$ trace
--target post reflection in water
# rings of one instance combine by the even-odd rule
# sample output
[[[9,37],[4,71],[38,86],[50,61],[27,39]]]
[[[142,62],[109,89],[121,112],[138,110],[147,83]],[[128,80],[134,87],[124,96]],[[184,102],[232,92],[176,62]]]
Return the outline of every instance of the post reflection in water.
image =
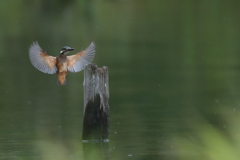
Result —
[[[108,143],[85,143],[81,144],[83,145],[83,150],[84,160],[90,160],[95,159],[104,160],[108,160],[112,159],[110,157],[109,150],[108,145],[109,147]]]

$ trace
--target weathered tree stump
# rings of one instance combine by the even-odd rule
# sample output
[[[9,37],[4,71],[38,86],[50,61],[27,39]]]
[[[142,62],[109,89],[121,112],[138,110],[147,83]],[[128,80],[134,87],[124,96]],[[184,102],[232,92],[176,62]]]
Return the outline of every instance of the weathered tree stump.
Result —
[[[85,66],[84,75],[84,114],[83,125],[82,142],[106,142],[108,141],[109,119],[109,106],[108,101],[109,97],[108,76],[108,68],[105,66],[101,67],[103,68],[98,68],[97,65],[93,64],[89,64]]]

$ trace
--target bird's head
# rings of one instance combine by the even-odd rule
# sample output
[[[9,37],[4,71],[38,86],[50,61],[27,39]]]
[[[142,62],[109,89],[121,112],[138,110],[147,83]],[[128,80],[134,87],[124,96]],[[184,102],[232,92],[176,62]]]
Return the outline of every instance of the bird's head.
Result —
[[[75,50],[73,49],[75,48],[71,48],[67,46],[66,46],[62,48],[60,52],[60,54],[64,54],[65,55],[71,51]]]

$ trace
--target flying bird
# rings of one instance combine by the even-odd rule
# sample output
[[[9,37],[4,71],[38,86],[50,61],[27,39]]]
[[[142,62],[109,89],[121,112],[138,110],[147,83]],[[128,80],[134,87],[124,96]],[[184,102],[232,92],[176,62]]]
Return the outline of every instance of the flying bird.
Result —
[[[29,50],[29,57],[31,62],[34,67],[40,71],[48,74],[52,74],[57,73],[57,77],[58,77],[57,83],[60,85],[66,85],[66,76],[68,72],[68,71],[73,72],[78,72],[84,69],[85,65],[91,63],[94,57],[95,53],[95,45],[93,42],[84,50],[75,54],[76,55],[66,56],[69,52],[74,50],[74,48],[69,48],[71,47],[66,46],[61,49],[60,54],[56,57],[48,55],[45,51],[42,50],[38,43],[39,42],[33,42],[30,47]]]

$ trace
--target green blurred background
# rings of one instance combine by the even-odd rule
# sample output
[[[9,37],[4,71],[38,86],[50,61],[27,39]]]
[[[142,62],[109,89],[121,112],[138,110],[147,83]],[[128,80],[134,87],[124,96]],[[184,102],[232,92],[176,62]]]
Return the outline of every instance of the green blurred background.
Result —
[[[56,76],[42,73],[35,69],[30,63],[28,56],[28,48],[33,41],[38,41],[41,47],[53,56],[57,56],[61,48],[67,45],[79,51],[86,48],[93,40],[96,45],[96,55],[93,62],[99,66],[108,66],[109,70],[110,98],[110,132],[108,148],[108,159],[116,160],[125,159],[160,159],[165,160],[186,159],[213,160],[240,159],[240,129],[239,125],[240,117],[240,82],[239,70],[240,50],[240,1],[234,0],[225,1],[221,0],[147,0],[54,0],[48,1],[40,0],[1,0],[0,5],[0,75],[0,159],[9,160],[39,159],[43,160],[62,159],[84,159],[83,147],[81,139],[83,112],[83,72],[67,74],[67,86],[58,86]],[[93,159],[100,159],[97,152],[92,152]]]

